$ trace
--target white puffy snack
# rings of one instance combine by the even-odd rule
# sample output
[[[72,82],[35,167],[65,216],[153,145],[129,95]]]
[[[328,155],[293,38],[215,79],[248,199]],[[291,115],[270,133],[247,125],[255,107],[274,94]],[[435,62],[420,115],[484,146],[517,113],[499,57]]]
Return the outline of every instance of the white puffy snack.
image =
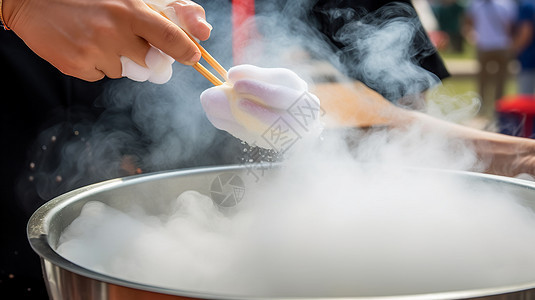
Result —
[[[320,101],[316,96],[309,92],[307,83],[291,70],[283,68],[263,68],[251,65],[238,65],[228,70],[228,80],[225,84],[208,89],[201,94],[201,103],[209,120],[216,128],[224,130],[249,144],[279,151],[284,151],[287,146],[295,141],[305,138],[316,137],[321,133],[320,110]],[[280,138],[280,134],[286,134],[285,138],[286,144],[276,141],[271,137],[276,136]]]
[[[155,47],[151,46],[145,57],[145,63],[147,67],[141,66],[129,58],[124,56],[120,57],[122,68],[122,76],[133,80],[142,82],[147,80],[153,83],[159,84],[163,84],[170,80],[172,73],[172,65],[175,60]],[[172,0],[147,0],[143,1],[152,8],[162,13],[177,25],[181,26],[173,7],[167,6],[174,1]]]
[[[164,84],[172,77],[172,65],[175,60],[155,47],[151,46],[146,56],[145,61],[147,67],[140,66],[129,58],[124,56],[120,57],[122,68],[122,76],[137,81],[149,81],[158,84]]]

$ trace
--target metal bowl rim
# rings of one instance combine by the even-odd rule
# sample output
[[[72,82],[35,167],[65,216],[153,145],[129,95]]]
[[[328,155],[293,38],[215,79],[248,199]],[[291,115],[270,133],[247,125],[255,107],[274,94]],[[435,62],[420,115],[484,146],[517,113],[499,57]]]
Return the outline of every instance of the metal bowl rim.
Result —
[[[177,170],[156,172],[108,180],[79,188],[61,195],[50,200],[37,209],[28,220],[27,233],[30,244],[34,251],[43,259],[48,261],[54,265],[70,272],[99,281],[140,290],[158,293],[203,299],[240,300],[257,300],[274,299],[270,297],[260,297],[237,295],[226,295],[203,292],[183,290],[148,285],[141,283],[126,280],[95,272],[68,260],[56,252],[51,246],[48,240],[47,230],[50,217],[63,208],[74,202],[91,194],[98,193],[119,186],[132,185],[164,178],[179,177],[207,173],[241,171],[247,168],[247,164],[236,165],[192,168]],[[458,291],[441,292],[424,294],[389,296],[355,297],[321,297],[312,299],[319,300],[390,300],[459,299],[473,298],[512,293],[535,289],[535,280],[528,283],[499,287]],[[409,168],[410,169],[421,170],[499,181],[533,190],[535,190],[535,182],[509,177],[465,171],[437,169]],[[278,300],[293,300],[310,299],[310,297],[293,297],[289,298],[279,297]]]

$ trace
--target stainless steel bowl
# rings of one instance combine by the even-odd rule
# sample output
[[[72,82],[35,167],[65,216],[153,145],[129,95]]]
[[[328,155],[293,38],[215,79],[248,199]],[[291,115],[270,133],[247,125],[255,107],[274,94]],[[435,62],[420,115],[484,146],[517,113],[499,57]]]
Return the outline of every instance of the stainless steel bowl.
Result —
[[[165,211],[167,203],[186,190],[194,190],[212,197],[215,202],[221,202],[221,196],[227,200],[223,206],[228,206],[229,199],[214,189],[213,183],[221,176],[234,176],[242,182],[237,184],[245,186],[242,192],[254,188],[255,177],[251,176],[249,166],[226,166],[157,173],[107,181],[78,189],[60,196],[46,203],[35,212],[29,221],[27,231],[30,243],[41,259],[44,277],[50,297],[55,300],[66,299],[126,299],[130,300],[145,299],[272,299],[261,295],[245,295],[237,296],[221,295],[210,291],[200,292],[156,287],[128,281],[98,273],[82,267],[60,256],[55,250],[61,233],[80,213],[82,206],[89,201],[97,200],[119,209],[125,208],[135,203],[144,207],[149,212]],[[347,299],[502,299],[535,299],[535,269],[532,283],[461,291],[427,294],[380,297],[362,297],[358,295]],[[535,183],[517,179],[467,172],[422,170],[443,176],[452,176],[465,181],[492,185],[516,196],[527,207],[535,210]],[[156,199],[157,205],[152,200],[148,206],[146,199]],[[265,176],[269,176],[275,169],[266,171]],[[230,199],[235,202],[240,200],[240,196]]]

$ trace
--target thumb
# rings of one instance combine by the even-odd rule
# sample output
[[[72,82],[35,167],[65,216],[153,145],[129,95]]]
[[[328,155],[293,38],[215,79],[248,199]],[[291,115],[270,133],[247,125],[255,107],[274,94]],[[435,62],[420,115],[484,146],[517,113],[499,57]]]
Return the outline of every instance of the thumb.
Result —
[[[155,47],[167,54],[180,63],[188,65],[192,65],[199,61],[201,54],[200,50],[197,47],[180,27],[159,14],[148,7],[146,9],[146,16],[144,17],[137,18],[132,25],[135,34],[143,38]]]
[[[206,21],[205,12],[203,8],[195,2],[187,0],[178,0],[170,3],[164,13],[174,22],[191,35],[203,41],[208,39],[212,30],[212,26]]]

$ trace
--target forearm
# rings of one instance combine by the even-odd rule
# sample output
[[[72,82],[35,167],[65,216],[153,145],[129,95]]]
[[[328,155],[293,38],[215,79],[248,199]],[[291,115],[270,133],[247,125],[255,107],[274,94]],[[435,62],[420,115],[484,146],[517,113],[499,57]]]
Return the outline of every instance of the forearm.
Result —
[[[420,122],[424,128],[428,128],[430,133],[444,134],[446,138],[457,139],[472,146],[478,158],[483,164],[485,172],[493,174],[508,176],[515,176],[522,173],[526,173],[531,175],[535,175],[535,140],[526,138],[515,137],[501,134],[484,131],[440,120],[421,113],[413,112],[408,112],[413,122]]]
[[[512,48],[515,53],[519,53],[527,47],[531,41],[533,36],[533,23],[524,21],[519,25],[513,38]]]

